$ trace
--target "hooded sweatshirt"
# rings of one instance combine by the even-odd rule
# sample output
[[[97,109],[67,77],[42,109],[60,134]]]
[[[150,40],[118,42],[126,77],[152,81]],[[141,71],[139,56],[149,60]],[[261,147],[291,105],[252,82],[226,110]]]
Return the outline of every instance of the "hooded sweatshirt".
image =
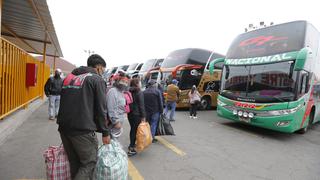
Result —
[[[105,94],[106,90],[106,84],[104,80],[99,76],[93,68],[89,67],[80,67],[76,69],[64,79],[61,94],[60,107],[57,122],[59,125],[59,131],[72,136],[80,135],[96,131],[101,133],[105,136],[109,135],[109,131],[106,125],[105,115],[107,111]]]

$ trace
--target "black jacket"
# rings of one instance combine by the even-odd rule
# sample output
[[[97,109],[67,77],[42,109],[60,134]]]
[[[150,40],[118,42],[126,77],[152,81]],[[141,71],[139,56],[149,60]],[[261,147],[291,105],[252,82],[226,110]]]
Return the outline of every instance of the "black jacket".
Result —
[[[76,69],[64,79],[61,93],[60,106],[57,122],[59,125],[59,131],[72,136],[84,134],[95,131],[100,132],[105,136],[109,135],[109,131],[106,125],[105,117],[106,111],[106,100],[105,96],[106,88],[106,84],[104,80],[98,75],[96,73],[94,69],[89,67],[81,67]]]
[[[45,93],[47,97],[50,95],[60,95],[62,87],[62,83],[63,81],[60,76],[53,76],[55,77],[50,77],[47,81],[44,88]]]
[[[144,102],[144,98],[143,93],[140,89],[136,88],[130,88],[130,91],[132,95],[133,99],[133,103],[130,104],[130,113],[128,115],[129,118],[133,116],[140,118],[140,119],[145,118],[146,118],[145,106]]]
[[[147,114],[153,114],[158,112],[161,113],[163,112],[163,102],[161,92],[156,88],[158,87],[149,87],[142,93],[144,94],[145,108]]]

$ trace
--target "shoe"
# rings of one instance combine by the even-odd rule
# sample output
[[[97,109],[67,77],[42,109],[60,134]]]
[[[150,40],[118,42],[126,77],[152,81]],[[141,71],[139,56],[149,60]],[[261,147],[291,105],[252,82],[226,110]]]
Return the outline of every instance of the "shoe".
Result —
[[[127,153],[128,156],[133,156],[137,154],[137,152],[134,148],[130,147],[128,152]]]
[[[49,120],[55,120],[55,118],[53,117],[49,117]]]
[[[152,142],[153,143],[155,143],[159,141],[157,139],[153,139]]]
[[[194,118],[192,117],[194,116],[189,116],[190,119]]]
[[[192,118],[197,119],[197,116],[195,116]]]
[[[170,119],[171,123],[172,122],[176,121],[174,119]]]

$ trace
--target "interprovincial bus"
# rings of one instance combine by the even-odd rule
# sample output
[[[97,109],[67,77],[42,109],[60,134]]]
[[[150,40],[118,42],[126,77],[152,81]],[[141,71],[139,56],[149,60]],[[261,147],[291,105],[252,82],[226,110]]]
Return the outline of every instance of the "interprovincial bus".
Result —
[[[320,35],[317,29],[312,25],[305,21],[295,21],[287,23],[271,26],[241,34],[233,41],[228,51],[225,59],[221,58],[217,59],[210,63],[210,71],[213,72],[215,63],[224,62],[222,73],[220,93],[218,99],[218,104],[217,111],[218,115],[231,120],[278,131],[290,133],[297,131],[303,133],[314,123],[319,121],[320,105],[319,93],[320,73],[320,49],[319,45]]]
[[[145,87],[148,77],[147,79],[146,76],[149,70],[151,70],[153,68],[160,67],[163,61],[163,59],[150,59],[146,61],[142,66],[138,74],[138,75],[140,78],[142,82],[142,86]]]
[[[202,109],[209,109],[212,107],[216,107],[216,101],[219,88],[220,75],[221,70],[216,70],[214,76],[210,76],[208,67],[206,68],[208,64],[208,60],[224,57],[224,56],[217,53],[213,53],[207,50],[193,48],[183,49],[177,50],[169,54],[165,59],[160,68],[162,84],[164,85],[164,89],[166,92],[166,86],[170,83],[172,79],[176,79],[179,81],[178,86],[181,91],[179,101],[177,104],[178,108],[190,107],[188,95],[193,85],[196,85],[198,90],[202,97],[200,105]]]

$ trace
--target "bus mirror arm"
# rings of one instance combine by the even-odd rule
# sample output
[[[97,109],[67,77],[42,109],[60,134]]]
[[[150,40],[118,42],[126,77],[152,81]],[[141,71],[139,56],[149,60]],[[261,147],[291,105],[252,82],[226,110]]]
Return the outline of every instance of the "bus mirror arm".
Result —
[[[305,62],[309,56],[311,53],[312,55],[312,52],[310,48],[308,47],[306,47],[302,49],[298,52],[294,66],[294,71],[299,71],[304,69]]]
[[[212,76],[214,72],[214,70],[215,64],[220,62],[224,62],[225,58],[216,58],[218,59],[214,59],[211,63],[210,61],[209,67],[209,71]]]

